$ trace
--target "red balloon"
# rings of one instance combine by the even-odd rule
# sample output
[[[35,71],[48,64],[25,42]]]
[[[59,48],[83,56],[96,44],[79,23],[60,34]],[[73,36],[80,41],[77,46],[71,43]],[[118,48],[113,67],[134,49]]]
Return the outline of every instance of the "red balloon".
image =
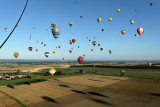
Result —
[[[144,32],[144,28],[138,28],[137,31],[137,33],[141,36]]]

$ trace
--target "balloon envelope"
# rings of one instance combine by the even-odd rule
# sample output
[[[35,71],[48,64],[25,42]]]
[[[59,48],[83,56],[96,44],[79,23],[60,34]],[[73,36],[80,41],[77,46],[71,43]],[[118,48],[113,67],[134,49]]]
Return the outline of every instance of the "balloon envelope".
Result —
[[[16,59],[19,55],[19,54],[20,53],[16,52],[13,54]]]
[[[52,77],[56,72],[56,70],[52,68],[51,69],[50,67],[49,72]]]
[[[84,61],[84,58],[81,56],[79,58],[78,56],[78,61],[81,65]]]
[[[137,31],[137,33],[141,36],[144,32],[144,28],[138,28]]]

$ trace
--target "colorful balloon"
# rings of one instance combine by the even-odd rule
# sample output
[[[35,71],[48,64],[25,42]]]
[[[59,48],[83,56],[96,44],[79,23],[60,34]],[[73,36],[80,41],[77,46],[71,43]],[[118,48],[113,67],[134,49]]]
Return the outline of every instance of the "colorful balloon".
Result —
[[[39,43],[39,40],[36,40],[37,43]]]
[[[50,54],[49,52],[45,52],[44,54],[47,58]]]
[[[105,29],[102,29],[102,33],[104,30]]]
[[[112,20],[112,18],[107,19],[109,20],[110,23]]]
[[[95,46],[97,43],[98,42],[94,41],[91,43]]]
[[[72,53],[72,50],[69,50],[70,54]]]
[[[100,48],[101,51],[103,51],[103,48]]]
[[[56,72],[56,70],[52,68],[51,69],[50,67],[49,72],[52,77]]]
[[[79,58],[78,56],[78,61],[81,65],[84,61],[84,58],[81,56]]]
[[[124,35],[126,32],[127,31],[123,30],[120,32]]]
[[[141,36],[144,32],[144,28],[138,28],[137,31],[137,33]]]
[[[97,18],[97,22],[100,23],[101,22],[101,18]]]
[[[54,55],[56,52],[56,50],[53,50]]]
[[[32,40],[32,37],[28,38],[31,40]]]
[[[38,49],[36,49],[36,52],[38,52]]]
[[[33,28],[33,31],[35,31],[35,28]]]
[[[147,65],[149,67],[153,64],[150,62],[148,62]]]
[[[93,51],[93,49],[90,50]]]
[[[112,52],[112,50],[109,50],[110,55]]]
[[[74,39],[72,39],[72,42],[75,43],[77,41]]]
[[[32,51],[33,47],[28,47],[28,50],[31,51]]]
[[[79,17],[82,18],[82,16]]]
[[[15,58],[18,58],[19,54],[20,53],[16,52],[13,54]]]
[[[69,23],[70,28],[73,24],[73,22],[71,20]]]
[[[100,44],[97,45],[100,46]]]
[[[54,23],[52,23],[51,26],[51,30],[54,38],[57,39],[58,38],[60,34],[60,30],[58,25]]]
[[[130,20],[130,23],[133,24],[134,22],[134,20]]]
[[[120,9],[117,9],[118,14],[120,11]]]
[[[69,44],[72,45],[72,41],[70,41]]]
[[[8,28],[4,28],[4,31],[7,32],[8,30]]]
[[[150,3],[151,7],[153,4],[154,3]]]

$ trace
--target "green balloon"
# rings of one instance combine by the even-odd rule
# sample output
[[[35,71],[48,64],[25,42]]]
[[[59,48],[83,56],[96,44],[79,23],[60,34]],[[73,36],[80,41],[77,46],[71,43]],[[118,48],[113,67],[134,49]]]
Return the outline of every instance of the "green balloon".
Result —
[[[73,22],[70,21],[69,24],[71,27],[73,24]]]

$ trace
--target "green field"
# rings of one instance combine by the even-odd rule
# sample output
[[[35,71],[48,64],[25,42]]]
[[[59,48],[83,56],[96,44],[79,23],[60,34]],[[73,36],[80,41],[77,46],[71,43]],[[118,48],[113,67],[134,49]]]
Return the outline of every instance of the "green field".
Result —
[[[11,80],[0,80],[0,85],[18,85],[25,84],[29,85],[30,83],[34,83],[38,82],[45,81],[48,79],[64,77],[68,76],[81,75],[89,74],[98,75],[115,76],[121,76],[120,72],[121,70],[125,70],[127,72],[122,76],[127,77],[135,78],[146,79],[160,79],[160,69],[158,68],[152,67],[154,68],[138,67],[137,66],[138,69],[135,68],[137,67],[132,67],[128,68],[129,67],[119,67],[117,68],[113,67],[109,67],[102,65],[104,66],[96,66],[95,68],[89,65],[90,66],[86,66],[86,65],[84,66],[73,66],[69,68],[56,68],[56,73],[53,77],[51,76],[50,75],[48,71],[50,70],[48,69],[42,69],[35,73],[22,73],[24,74],[28,74],[30,78],[15,79]]]

